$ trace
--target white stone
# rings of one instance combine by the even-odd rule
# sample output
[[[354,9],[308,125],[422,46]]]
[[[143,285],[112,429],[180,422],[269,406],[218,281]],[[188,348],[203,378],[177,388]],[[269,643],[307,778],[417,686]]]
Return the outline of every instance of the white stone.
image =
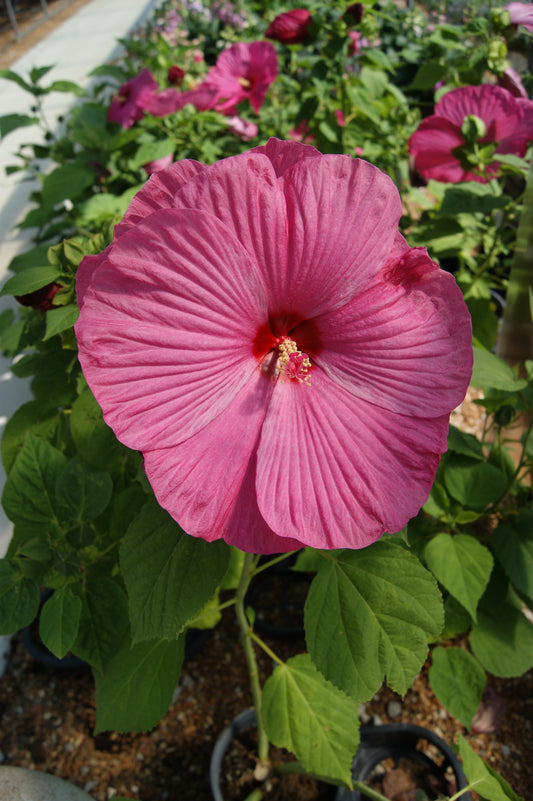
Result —
[[[19,767],[3,766],[0,770],[0,800],[5,801],[95,801],[89,795],[69,783],[50,774]]]

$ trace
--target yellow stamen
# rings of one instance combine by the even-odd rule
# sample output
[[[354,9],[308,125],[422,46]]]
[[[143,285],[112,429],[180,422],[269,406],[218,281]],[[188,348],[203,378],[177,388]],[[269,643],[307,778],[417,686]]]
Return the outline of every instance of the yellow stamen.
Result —
[[[278,368],[283,380],[295,379],[299,382],[310,386],[310,378],[309,371],[311,367],[311,362],[307,354],[300,351],[294,341],[289,338],[284,338],[278,345]]]

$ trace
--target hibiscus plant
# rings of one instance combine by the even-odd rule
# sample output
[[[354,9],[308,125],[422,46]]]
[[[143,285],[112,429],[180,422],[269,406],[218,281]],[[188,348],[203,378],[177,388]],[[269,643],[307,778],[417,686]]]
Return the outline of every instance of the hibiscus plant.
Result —
[[[533,215],[526,189],[533,129],[532,75],[514,71],[529,31],[517,3],[457,21],[379,0],[335,6],[312,1],[297,9],[258,2],[197,4],[167,0],[147,29],[125,41],[122,59],[97,69],[88,90],[57,81],[44,85],[49,67],[25,77],[5,69],[0,75],[27,90],[36,113],[1,117],[2,132],[35,124],[43,98],[57,90],[81,95],[59,131],[46,129],[42,143],[21,147],[17,169],[42,176],[23,226],[35,229],[35,246],[14,259],[2,291],[21,302],[0,315],[1,346],[17,376],[31,378],[32,397],[6,423],[0,450],[7,477],[1,503],[15,530],[0,570],[0,634],[26,627],[39,613],[41,586],[55,590],[40,611],[40,635],[59,659],[70,650],[93,667],[96,691],[96,730],[143,731],[155,726],[170,705],[183,662],[187,631],[217,626],[224,608],[235,609],[257,720],[258,790],[271,775],[270,743],[294,753],[300,769],[380,800],[380,794],[351,778],[351,762],[359,744],[358,709],[385,683],[403,697],[431,654],[429,678],[436,696],[469,731],[489,677],[516,677],[533,667],[533,630],[526,614],[533,608],[531,437],[533,353],[523,352],[516,367],[495,355],[499,304],[505,305],[520,218],[523,231]],[[310,577],[303,618],[307,651],[284,661],[258,633],[248,596],[256,578],[289,557],[292,570]],[[482,764],[462,738],[458,748],[477,793],[489,801],[518,798],[504,780]],[[470,385],[480,390],[481,437],[448,423]],[[259,676],[258,649],[275,663],[271,676]],[[526,296],[532,282],[523,264],[518,279]]]

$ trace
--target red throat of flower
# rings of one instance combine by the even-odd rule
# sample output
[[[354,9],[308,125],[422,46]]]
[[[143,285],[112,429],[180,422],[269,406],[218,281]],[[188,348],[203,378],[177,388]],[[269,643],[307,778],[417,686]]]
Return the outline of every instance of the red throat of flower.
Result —
[[[294,380],[310,387],[312,365],[312,358],[320,352],[321,344],[314,324],[310,321],[301,322],[289,314],[280,314],[258,329],[253,345],[253,353],[263,367],[269,363],[270,368],[264,371],[273,377],[278,376],[284,381]]]

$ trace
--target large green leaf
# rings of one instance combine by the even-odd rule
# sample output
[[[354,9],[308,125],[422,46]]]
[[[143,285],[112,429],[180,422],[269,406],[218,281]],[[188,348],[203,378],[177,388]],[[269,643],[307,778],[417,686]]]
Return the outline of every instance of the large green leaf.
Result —
[[[48,265],[44,266],[30,267],[21,271],[7,280],[0,291],[0,295],[12,295],[21,296],[32,292],[42,288],[51,283],[61,275],[60,270],[55,266]]]
[[[70,429],[77,450],[86,461],[94,467],[101,468],[107,468],[110,463],[119,459],[124,450],[123,446],[119,443],[112,429],[104,422],[101,409],[90,390],[86,388],[73,403],[70,418]]]
[[[380,687],[385,676],[390,686],[398,693],[404,694],[421,668],[427,654],[427,639],[437,637],[443,626],[443,610],[442,599],[434,578],[401,542],[388,538],[360,551],[332,551],[326,555],[312,584],[305,607],[305,624],[307,643],[313,661],[329,680],[360,701],[368,700]]]
[[[3,506],[8,518],[29,532],[34,536],[41,532],[50,534],[61,530],[55,493],[56,482],[66,463],[66,457],[51,445],[28,432],[6,481],[2,497]]]
[[[93,577],[87,581],[82,599],[82,608],[77,639],[72,647],[73,652],[82,659],[86,661],[98,672],[102,672],[117,650],[128,624],[127,599],[122,589],[113,579],[106,577]]]
[[[501,602],[496,608],[493,604],[485,609],[478,609],[478,618],[470,634],[470,645],[475,656],[487,671],[495,676],[504,678],[521,676],[533,666],[533,626],[520,609],[506,602]]]
[[[13,465],[18,452],[22,445],[26,435],[30,430],[36,437],[51,441],[60,423],[60,418],[56,410],[47,412],[43,411],[42,406],[36,401],[29,401],[20,406],[9,419],[5,426],[1,442],[1,449],[2,463],[6,472],[9,473]]]
[[[458,750],[463,763],[464,772],[474,791],[485,801],[524,801],[512,789],[507,782],[479,757],[472,749],[462,735],[458,736]]]
[[[72,327],[78,319],[79,311],[77,304],[68,304],[48,311],[46,317],[46,332],[43,340],[45,341],[62,332]]]
[[[95,176],[92,170],[79,166],[70,164],[66,164],[57,167],[44,178],[42,190],[43,202],[44,206],[54,206],[66,199],[72,199],[78,197],[87,188],[95,182]]]
[[[498,468],[493,465],[457,455],[453,455],[445,462],[444,477],[444,482],[447,490],[454,499],[469,509],[482,510],[487,506],[498,501],[504,493],[507,486],[505,474]]]
[[[427,544],[424,550],[424,557],[429,567],[437,579],[465,608],[475,620],[478,603],[488,584],[493,566],[493,558],[489,550],[476,539],[470,535],[458,534],[453,536],[447,533],[439,533]]]
[[[527,385],[527,381],[518,377],[516,371],[502,359],[488,351],[478,347],[474,347],[474,364],[471,382],[473,386],[482,389],[492,388],[511,392],[523,390]]]
[[[98,471],[88,466],[81,458],[77,456],[70,460],[61,473],[56,484],[56,493],[64,513],[68,515],[68,520],[83,523],[93,520],[101,514],[110,502],[114,485],[108,472]]]
[[[96,695],[96,733],[106,730],[144,732],[156,725],[169,708],[179,677],[184,654],[183,638],[171,640],[161,640],[139,643],[133,646],[129,637],[125,637],[122,645],[107,665],[103,673],[95,675]]]
[[[223,541],[208,543],[201,539],[188,536],[168,514],[152,499],[129,527],[120,552],[120,562],[129,597],[129,604],[133,641],[160,638],[174,638],[191,619],[205,606],[223,580],[229,565],[230,551]]]
[[[39,121],[38,117],[33,117],[16,113],[9,114],[3,115],[0,118],[0,139],[4,137],[12,131],[18,128],[37,124]]]
[[[328,682],[314,666],[308,654],[302,654],[277,667],[264,686],[261,704],[261,717],[270,741],[276,746],[288,749],[294,753],[307,771],[315,775],[332,779],[351,787],[351,765],[359,740],[358,703]]]
[[[7,560],[0,560],[0,635],[10,635],[30,624],[38,612],[39,602],[39,587],[31,580],[23,577],[17,569]]]
[[[486,681],[485,672],[474,657],[466,649],[436,647],[432,653],[432,662],[429,672],[429,679],[432,690],[438,699],[449,711],[452,715],[462,722],[465,727],[470,728],[480,703],[482,694]]]
[[[62,659],[72,647],[77,637],[82,607],[81,599],[73,594],[69,588],[64,588],[55,591],[51,597],[47,600],[41,609],[39,627],[39,634],[44,644],[58,659]]]
[[[498,559],[503,566],[508,576],[518,590],[524,593],[529,599],[533,600],[533,513],[528,510],[522,510],[514,521],[500,523],[493,534],[493,544],[495,553]]]

